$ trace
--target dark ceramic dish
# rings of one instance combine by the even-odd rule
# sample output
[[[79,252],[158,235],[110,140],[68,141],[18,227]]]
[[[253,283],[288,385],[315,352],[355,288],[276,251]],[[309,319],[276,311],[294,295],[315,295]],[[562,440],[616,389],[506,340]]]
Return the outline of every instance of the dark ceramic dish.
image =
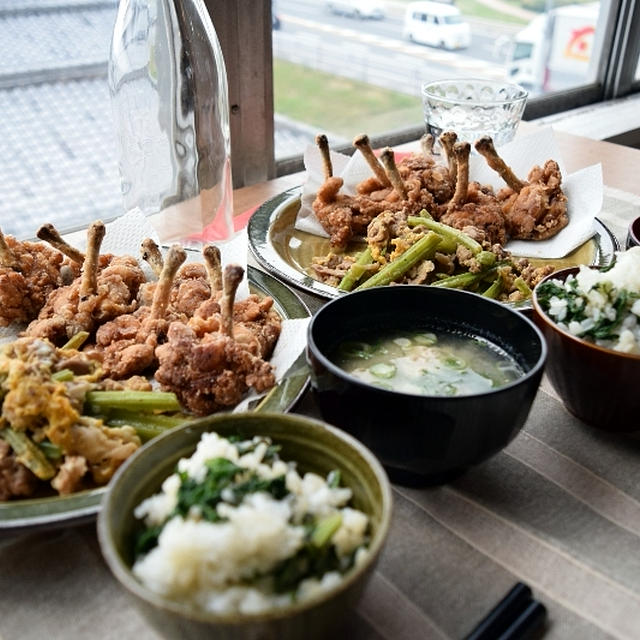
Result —
[[[512,440],[524,424],[539,385],[546,356],[546,346],[540,331],[522,314],[492,300],[468,292],[415,285],[379,287],[356,292],[329,302],[316,313],[309,325],[307,355],[311,368],[311,387],[325,419],[351,433],[373,450],[380,459],[394,481],[407,484],[435,484],[447,481],[498,452]],[[374,327],[382,331],[446,330],[484,338],[507,352],[522,368],[524,375],[507,385],[474,395],[447,397],[413,395],[387,390],[361,382],[335,365],[330,358],[340,342],[358,337],[364,327]]]
[[[626,239],[625,248],[628,249],[634,246],[640,246],[640,217],[633,220],[629,225],[627,234]]]
[[[214,638],[222,640],[254,640],[258,638],[285,640],[296,638],[327,638],[340,629],[340,623],[352,610],[374,568],[388,533],[392,507],[391,489],[385,472],[371,452],[349,435],[319,421],[292,414],[268,413],[239,413],[211,416],[171,431],[149,442],[126,461],[113,478],[102,504],[98,519],[98,533],[101,549],[109,567],[150,623],[162,636],[179,640]],[[132,536],[142,525],[133,517],[133,510],[143,499],[156,492],[165,478],[172,473],[178,460],[192,454],[202,434],[213,430],[223,436],[239,435],[245,437],[260,435],[270,436],[275,444],[281,445],[281,459],[296,461],[300,471],[314,471],[324,476],[333,469],[341,469],[342,484],[353,489],[353,506],[369,514],[372,525],[369,553],[365,561],[346,575],[342,582],[322,595],[304,602],[297,602],[270,612],[252,615],[208,613],[164,598],[148,590],[132,574]]]
[[[600,347],[562,330],[540,307],[535,288],[533,298],[533,308],[534,320],[542,331],[547,341],[549,353],[546,371],[552,384],[568,410],[587,424],[611,431],[635,431],[639,430],[640,402],[639,384],[640,378],[640,356],[620,352]],[[567,276],[578,272],[579,268],[568,268],[552,274],[543,280],[538,286],[550,278],[564,280]]]

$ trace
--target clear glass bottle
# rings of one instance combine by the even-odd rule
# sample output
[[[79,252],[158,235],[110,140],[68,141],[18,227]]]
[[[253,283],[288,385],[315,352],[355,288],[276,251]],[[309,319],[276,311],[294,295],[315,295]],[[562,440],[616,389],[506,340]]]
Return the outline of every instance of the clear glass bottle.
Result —
[[[109,85],[118,145],[122,192],[126,211],[139,207],[146,215],[155,214],[151,219],[163,241],[182,240],[196,234],[203,240],[224,240],[232,234],[233,222],[228,91],[225,63],[217,36],[203,0],[120,0],[112,38],[108,69]]]

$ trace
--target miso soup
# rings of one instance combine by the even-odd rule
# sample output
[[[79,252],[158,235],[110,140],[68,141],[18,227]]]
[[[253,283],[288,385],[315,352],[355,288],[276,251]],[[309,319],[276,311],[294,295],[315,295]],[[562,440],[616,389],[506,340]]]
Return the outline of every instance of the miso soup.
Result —
[[[437,396],[468,395],[482,393],[507,384],[523,375],[523,370],[509,354],[487,340],[458,333],[446,332],[417,331],[408,333],[402,332],[384,337],[367,335],[364,339],[345,341],[339,345],[332,359],[336,365],[364,382],[387,389],[410,394]]]

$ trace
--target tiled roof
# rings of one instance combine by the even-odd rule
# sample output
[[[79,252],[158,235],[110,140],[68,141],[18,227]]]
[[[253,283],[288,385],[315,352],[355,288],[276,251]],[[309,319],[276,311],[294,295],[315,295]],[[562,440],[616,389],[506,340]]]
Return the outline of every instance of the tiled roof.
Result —
[[[3,143],[0,158],[0,225],[2,231],[22,238],[32,236],[42,222],[51,222],[61,229],[72,229],[98,217],[108,219],[117,216],[122,210],[114,136],[106,78],[106,60],[117,3],[113,0],[98,1],[82,0],[0,0],[0,139]],[[308,131],[297,131],[293,123],[276,122],[276,157],[296,155],[309,137]]]

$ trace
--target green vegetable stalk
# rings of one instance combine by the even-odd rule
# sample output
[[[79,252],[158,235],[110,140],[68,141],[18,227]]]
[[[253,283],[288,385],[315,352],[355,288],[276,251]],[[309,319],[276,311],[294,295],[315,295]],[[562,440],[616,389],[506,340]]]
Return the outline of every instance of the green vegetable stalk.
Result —
[[[358,256],[355,262],[351,266],[338,285],[338,289],[345,291],[351,291],[365,273],[367,267],[373,263],[370,247],[366,247]]]
[[[424,226],[442,236],[443,240],[453,241],[467,248],[475,255],[482,251],[482,246],[476,241],[462,231],[436,221],[429,217],[409,216],[408,221],[409,227]]]
[[[383,267],[382,269],[358,286],[355,291],[377,286],[386,285],[399,279],[412,267],[422,260],[428,259],[432,258],[441,242],[441,237],[436,233],[429,231],[426,235],[422,237],[397,258]]]
[[[73,380],[74,376],[73,372],[69,369],[62,369],[56,372],[51,375],[52,380],[60,382],[67,382]]]
[[[503,291],[504,283],[503,277],[499,274],[496,278],[486,290],[481,294],[485,297],[493,299],[497,299]]]
[[[156,411],[179,411],[181,408],[176,395],[171,392],[122,390],[124,391],[90,391],[85,394],[85,404],[90,406],[98,413],[105,412],[111,409],[125,409],[148,413]]]
[[[526,298],[530,298],[532,294],[532,290],[522,277],[517,277],[514,281],[514,285],[522,294]]]
[[[489,269],[491,270],[476,273],[466,272],[450,276],[433,282],[431,286],[440,287],[461,289],[465,289],[473,285],[486,277],[495,269]]]
[[[18,461],[33,472],[39,478],[43,480],[50,480],[55,474],[55,468],[49,461],[43,451],[23,432],[15,430],[9,427],[0,429],[0,438],[4,439],[11,447],[16,455]]]
[[[134,428],[137,434],[144,443],[170,429],[183,424],[192,417],[184,415],[162,415],[117,409],[111,411],[104,415],[100,416],[108,426],[118,427],[123,426],[130,426]]]

